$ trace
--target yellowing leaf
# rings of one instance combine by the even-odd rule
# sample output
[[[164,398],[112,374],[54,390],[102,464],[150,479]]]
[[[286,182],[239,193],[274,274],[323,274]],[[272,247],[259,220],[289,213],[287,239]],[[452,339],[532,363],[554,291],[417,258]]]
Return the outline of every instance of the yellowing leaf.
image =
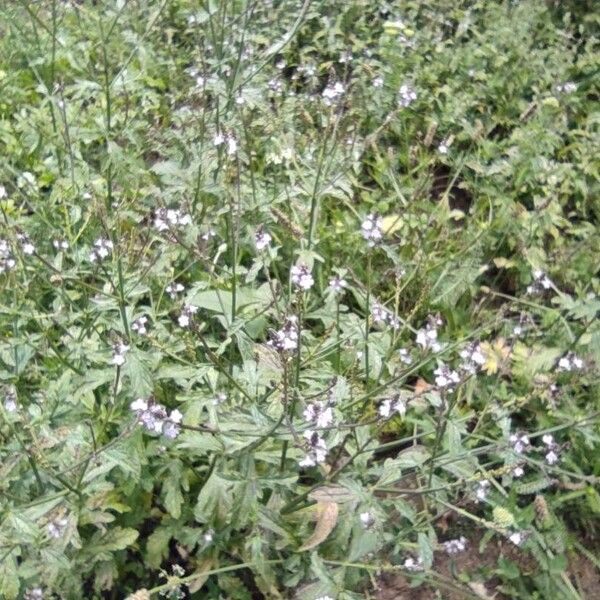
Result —
[[[317,502],[317,521],[315,529],[313,533],[309,538],[298,550],[303,551],[309,550],[317,546],[326,540],[336,525],[339,511],[339,507],[337,503],[333,502]]]
[[[481,349],[486,359],[482,369],[489,375],[495,374],[503,365],[510,355],[510,348],[505,344],[505,340],[503,338],[499,338],[492,343],[486,342],[481,343]]]
[[[403,223],[402,218],[398,215],[393,214],[382,218],[382,230],[385,235],[391,235],[402,227]]]

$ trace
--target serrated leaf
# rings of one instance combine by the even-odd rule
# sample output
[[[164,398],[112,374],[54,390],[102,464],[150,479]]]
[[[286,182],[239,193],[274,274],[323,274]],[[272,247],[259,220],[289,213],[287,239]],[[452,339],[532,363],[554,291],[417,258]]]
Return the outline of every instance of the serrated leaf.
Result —
[[[149,536],[146,545],[146,560],[149,566],[154,569],[158,569],[163,561],[169,553],[169,545],[172,535],[170,529],[164,528],[158,528]]]

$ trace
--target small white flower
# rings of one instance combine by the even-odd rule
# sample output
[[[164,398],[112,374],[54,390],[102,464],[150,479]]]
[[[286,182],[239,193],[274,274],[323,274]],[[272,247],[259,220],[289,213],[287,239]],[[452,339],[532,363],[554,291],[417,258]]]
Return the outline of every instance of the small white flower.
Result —
[[[228,397],[226,393],[221,392],[217,394],[215,398],[213,398],[212,402],[213,406],[217,406],[223,403],[227,400]]]
[[[553,465],[557,463],[559,461],[559,457],[557,453],[553,450],[550,450],[545,456],[546,460],[549,465]]]
[[[441,388],[447,388],[452,389],[454,385],[460,382],[460,377],[458,373],[445,365],[440,365],[434,372],[436,385]]]
[[[420,557],[417,558],[409,557],[404,560],[403,565],[404,569],[413,572],[422,571],[424,568]]]
[[[297,318],[294,314],[286,318],[283,327],[278,331],[271,332],[271,338],[268,342],[269,345],[279,352],[287,352],[296,350],[298,347],[299,331]]]
[[[0,185],[0,199],[3,199],[7,197],[7,195],[6,188],[2,185]]]
[[[66,250],[70,247],[69,246],[68,242],[65,240],[56,239],[51,243],[53,243],[53,247],[58,251],[62,250]]]
[[[333,293],[337,294],[341,294],[347,286],[347,283],[345,279],[337,275],[329,279],[329,288]]]
[[[406,401],[398,395],[384,400],[380,405],[378,410],[379,414],[382,418],[386,419],[390,417],[395,413],[396,413],[404,417],[406,413],[407,407]]]
[[[555,88],[557,92],[561,93],[568,94],[575,92],[578,88],[577,84],[571,81],[569,81],[562,84],[558,84]]]
[[[21,249],[25,255],[32,255],[35,251],[35,246],[31,241],[28,235],[23,233],[19,233],[15,236],[21,245]]]
[[[233,155],[237,152],[238,148],[238,143],[236,139],[232,135],[228,135],[226,139],[227,145],[227,153],[229,156]]]
[[[324,102],[327,106],[331,106],[334,102],[338,101],[345,92],[345,89],[342,83],[336,82],[331,84],[324,89],[322,93],[322,97]]]
[[[204,542],[207,544],[213,543],[212,542],[214,538],[214,530],[210,529],[208,529],[203,535]]]
[[[298,288],[305,291],[310,289],[314,284],[314,280],[308,266],[303,264],[293,265],[290,272],[291,278],[292,283]]]
[[[170,419],[173,423],[181,423],[181,421],[183,417],[182,413],[177,409],[174,409],[171,413],[169,417]]]
[[[192,305],[185,304],[178,318],[178,323],[180,327],[185,328],[189,327],[193,316],[197,313],[199,307]]]
[[[400,357],[400,361],[405,364],[408,365],[412,364],[413,360],[413,359],[410,354],[408,349],[404,348],[400,348],[398,351],[399,357]]]
[[[131,327],[133,331],[139,335],[143,336],[147,334],[147,329],[146,325],[148,322],[148,318],[145,316],[141,316],[133,322]]]
[[[9,388],[5,393],[4,403],[4,407],[7,412],[12,413],[16,412],[18,408],[16,392],[14,388]]]
[[[475,491],[476,498],[478,502],[486,500],[490,490],[490,481],[484,480],[479,482],[477,487]]]
[[[368,528],[374,523],[374,520],[370,512],[363,512],[359,514],[359,518],[363,527]]]
[[[35,588],[31,588],[26,589],[22,600],[44,600],[44,596],[43,589],[39,587]]]
[[[213,140],[213,144],[216,148],[217,147],[221,145],[225,142],[225,137],[222,133],[218,133],[214,136]]]
[[[254,237],[255,239],[255,244],[258,251],[262,251],[266,248],[268,248],[272,240],[272,236],[265,230],[261,226],[256,232]]]
[[[180,293],[184,291],[185,287],[180,283],[172,282],[167,286],[165,291],[166,291],[169,296],[173,299]]]
[[[524,471],[523,467],[519,466],[517,466],[513,469],[512,473],[515,478],[519,478],[523,476],[524,475]]]
[[[416,91],[412,85],[408,84],[403,84],[400,88],[398,94],[398,103],[400,106],[405,108],[411,105],[415,101],[416,101],[418,96]]]
[[[449,144],[447,139],[441,141],[437,148],[438,152],[443,155],[447,154],[449,150]]]
[[[319,401],[310,404],[306,407],[303,413],[304,419],[310,422],[320,428],[328,428],[333,422],[333,412],[331,407],[327,405],[327,402]]]
[[[553,435],[549,434],[544,434],[542,438],[543,443],[548,446],[554,446],[554,440]]]
[[[583,368],[584,364],[582,359],[570,351],[558,361],[557,370],[563,372],[567,372]]]
[[[144,411],[148,409],[148,401],[143,398],[139,398],[134,401],[134,402],[130,404],[130,409],[135,412]]]
[[[513,434],[508,438],[513,447],[513,449],[517,454],[521,454],[528,450],[530,444],[529,437],[524,434]]]
[[[371,306],[371,317],[373,322],[377,324],[381,324],[387,322],[388,314],[386,310],[382,305],[377,302],[373,302]]]
[[[467,545],[467,541],[465,537],[461,536],[460,538],[446,541],[442,544],[445,550],[448,555],[452,555],[457,554],[465,550]]]
[[[324,439],[316,432],[310,430],[306,430],[303,435],[306,440],[307,440],[309,449],[304,459],[299,462],[299,466],[304,467],[309,467],[324,463],[327,455],[327,448]]]
[[[373,247],[383,239],[383,220],[378,214],[368,214],[361,224],[361,235],[366,240],[369,247]]]
[[[129,346],[122,342],[118,342],[113,345],[113,351],[112,364],[119,367],[125,364],[126,360],[125,356],[129,350]]]
[[[526,538],[526,537],[522,532],[516,531],[518,532],[513,532],[510,536],[509,534],[509,539],[514,545],[519,546],[523,543]]]
[[[113,249],[113,244],[111,240],[104,238],[98,238],[94,243],[94,245],[89,255],[89,259],[91,263],[98,262],[108,257],[111,253]]]
[[[69,521],[65,518],[56,518],[48,523],[47,528],[50,537],[57,539],[61,537]]]
[[[372,86],[377,89],[382,88],[384,83],[384,81],[383,77],[379,76],[376,76],[372,81]]]

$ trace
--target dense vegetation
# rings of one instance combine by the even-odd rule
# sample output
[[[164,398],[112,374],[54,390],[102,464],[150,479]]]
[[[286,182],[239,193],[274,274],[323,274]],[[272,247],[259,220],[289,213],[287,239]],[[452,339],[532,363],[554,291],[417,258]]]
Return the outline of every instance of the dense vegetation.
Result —
[[[0,4],[0,594],[6,600],[187,597],[225,600],[403,598],[404,583],[439,598],[592,598],[600,564],[600,429],[599,128],[598,7],[592,2],[449,0],[70,0],[14,0]]]

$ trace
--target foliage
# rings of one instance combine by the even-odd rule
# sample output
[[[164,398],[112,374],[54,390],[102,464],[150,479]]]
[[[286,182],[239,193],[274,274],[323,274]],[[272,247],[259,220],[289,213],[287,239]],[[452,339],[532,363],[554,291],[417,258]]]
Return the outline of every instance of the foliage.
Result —
[[[486,593],[482,581],[448,580],[437,567],[444,553],[462,552],[466,544],[513,546],[523,563],[501,555],[489,578],[510,598],[581,598],[569,566],[578,554],[599,565],[588,547],[600,524],[599,400],[600,324],[598,153],[598,11],[574,3],[455,0],[383,1],[118,0],[22,2],[1,5],[0,83],[0,374],[1,396],[0,594],[6,598],[147,598],[152,597],[356,599],[369,596],[382,573],[395,571],[440,590],[458,587],[465,598]]]

